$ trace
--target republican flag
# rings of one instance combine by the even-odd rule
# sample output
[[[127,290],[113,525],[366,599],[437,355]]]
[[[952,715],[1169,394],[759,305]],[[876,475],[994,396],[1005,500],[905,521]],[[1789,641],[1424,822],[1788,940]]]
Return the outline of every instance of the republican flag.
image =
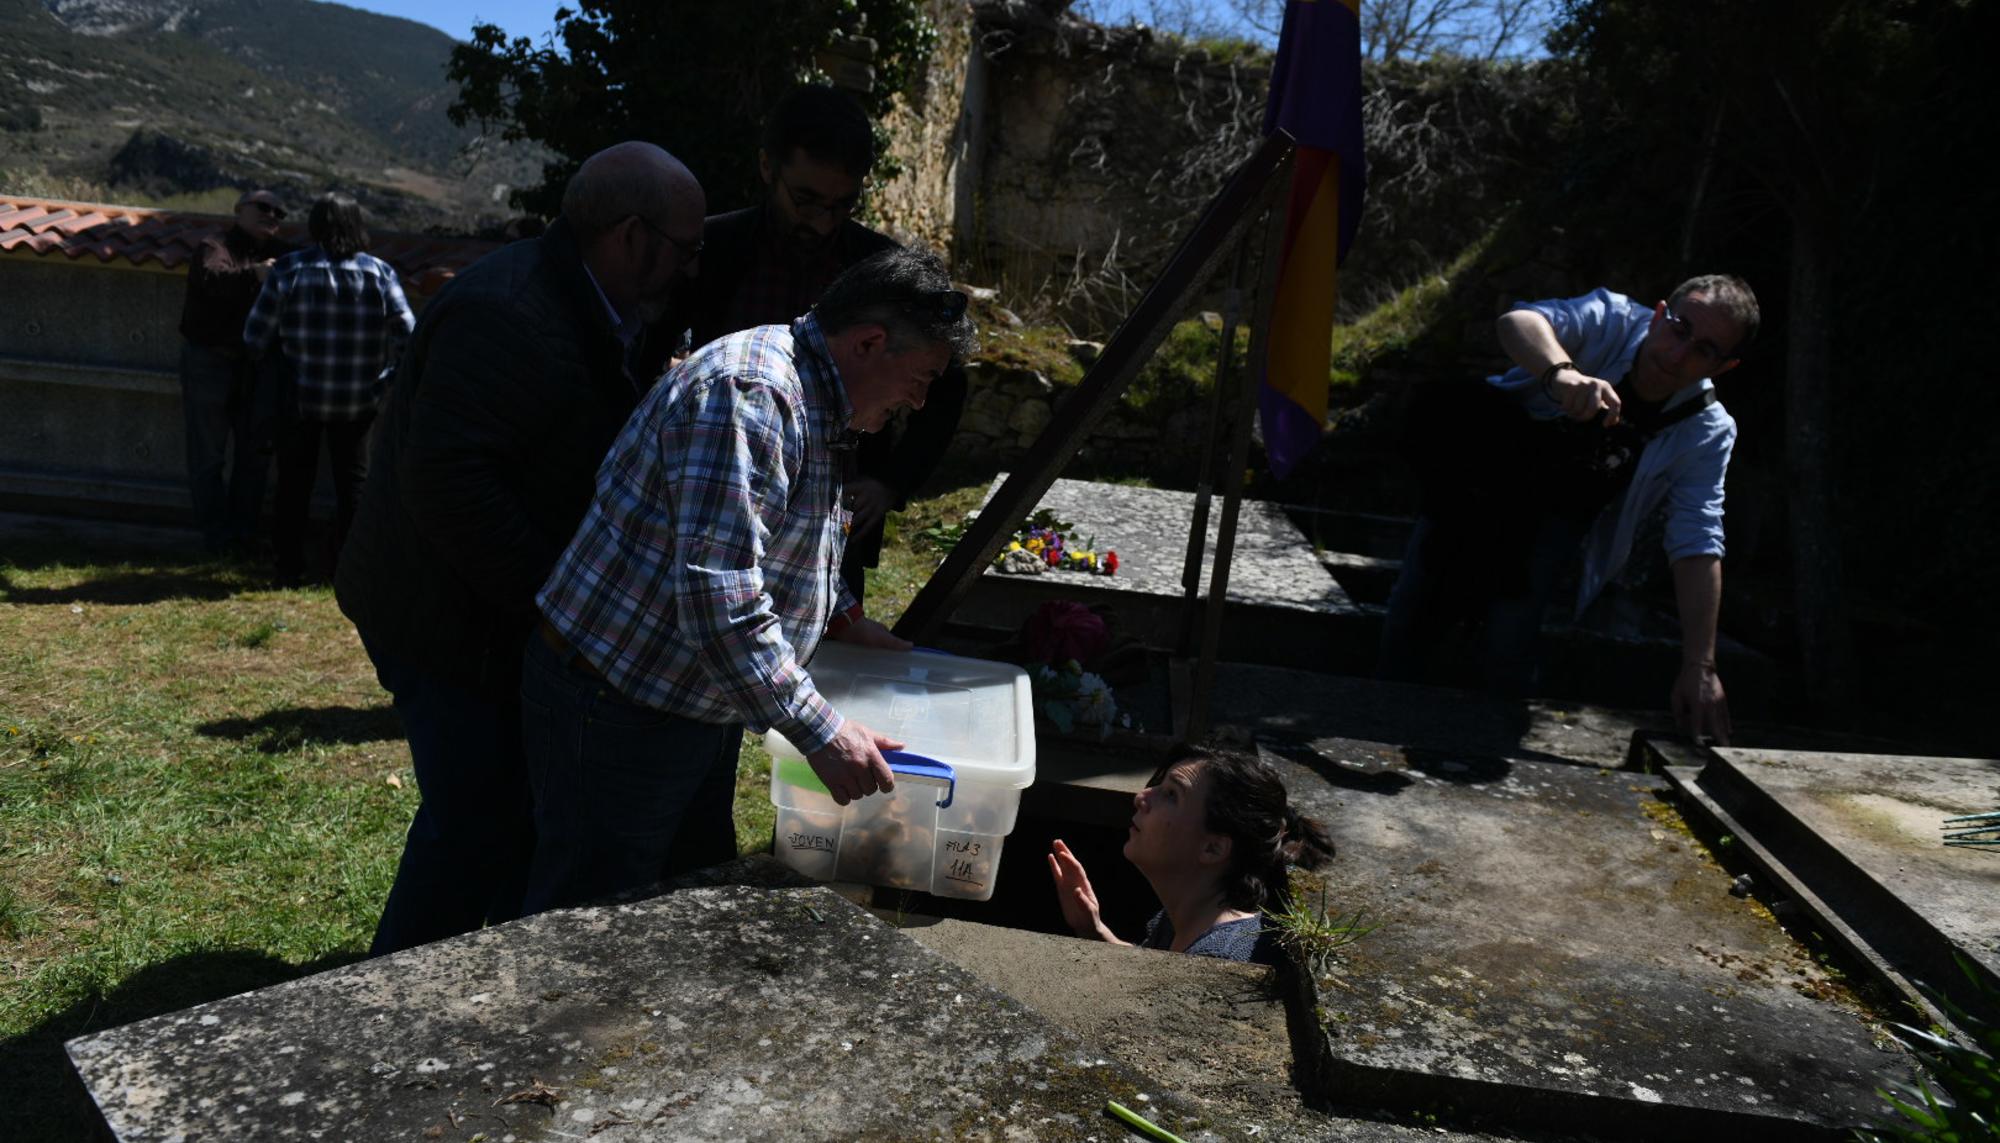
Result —
[[[1271,469],[1279,478],[1287,475],[1318,441],[1327,415],[1331,331],[1336,297],[1337,268],[1351,246],[1360,217],[1365,180],[1361,107],[1359,0],[1287,0],[1264,126],[1266,136],[1282,128],[1297,141],[1269,338],[1268,357],[1258,396],[1263,434]]]

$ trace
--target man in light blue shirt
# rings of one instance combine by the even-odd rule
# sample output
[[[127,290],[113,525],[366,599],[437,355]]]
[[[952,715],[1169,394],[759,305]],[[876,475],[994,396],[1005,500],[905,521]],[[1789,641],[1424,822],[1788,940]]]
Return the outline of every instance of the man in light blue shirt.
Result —
[[[1581,544],[1583,559],[1576,609],[1583,610],[1625,563],[1639,525],[1665,504],[1665,553],[1673,572],[1683,638],[1683,664],[1669,699],[1679,725],[1690,734],[1728,741],[1730,725],[1725,693],[1716,669],[1716,628],[1721,592],[1724,479],[1736,432],[1734,421],[1714,397],[1713,378],[1732,370],[1760,324],[1757,303],[1747,283],[1728,275],[1706,275],[1688,280],[1651,307],[1603,288],[1573,299],[1519,303],[1496,322],[1499,341],[1515,367],[1485,381],[1486,424],[1476,425],[1475,449],[1495,468],[1446,507],[1428,502],[1409,547],[1385,623],[1380,673],[1391,678],[1420,679],[1451,615],[1450,600],[1475,578],[1483,585],[1488,687],[1511,694],[1533,690],[1535,640],[1558,575]]]

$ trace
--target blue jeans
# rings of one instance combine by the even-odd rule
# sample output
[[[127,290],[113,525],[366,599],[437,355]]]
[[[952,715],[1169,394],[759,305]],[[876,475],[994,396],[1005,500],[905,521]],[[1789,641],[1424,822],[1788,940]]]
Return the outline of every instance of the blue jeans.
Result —
[[[522,677],[522,728],[533,797],[537,839],[526,900],[526,913],[588,902],[652,884],[671,874],[734,856],[733,810],[735,762],[741,744],[742,726],[701,722],[632,703],[570,655],[559,653],[538,636],[529,639]]]
[[[371,955],[385,954],[520,917],[534,843],[534,824],[520,739],[520,712],[515,696],[495,697],[460,688],[381,651],[363,639],[382,685],[391,694],[409,740],[421,802],[408,832],[399,868],[371,947]]]
[[[1531,526],[1537,530],[1526,550],[1525,589],[1492,594],[1479,610],[1484,626],[1481,678],[1488,691],[1510,697],[1524,697],[1535,692],[1539,684],[1538,650],[1541,621],[1552,599],[1560,573],[1575,555],[1588,528],[1560,515],[1542,514]],[[1384,620],[1377,674],[1394,681],[1428,682],[1433,661],[1447,632],[1466,616],[1455,602],[1463,599],[1468,576],[1498,577],[1498,568],[1439,567],[1434,552],[1439,525],[1432,517],[1420,517],[1410,539]]]
[[[259,368],[243,355],[230,356],[214,348],[183,342],[180,367],[186,458],[193,515],[208,550],[215,553],[254,538],[272,461],[277,408],[266,385],[259,385]]]

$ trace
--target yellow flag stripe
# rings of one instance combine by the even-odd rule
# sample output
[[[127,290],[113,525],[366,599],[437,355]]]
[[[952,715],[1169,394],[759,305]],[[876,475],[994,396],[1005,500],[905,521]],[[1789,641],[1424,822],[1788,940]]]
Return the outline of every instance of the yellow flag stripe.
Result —
[[[1331,331],[1337,292],[1336,272],[1339,230],[1339,159],[1335,156],[1325,167],[1319,185],[1287,251],[1274,303],[1267,375],[1269,384],[1322,422],[1327,413]]]

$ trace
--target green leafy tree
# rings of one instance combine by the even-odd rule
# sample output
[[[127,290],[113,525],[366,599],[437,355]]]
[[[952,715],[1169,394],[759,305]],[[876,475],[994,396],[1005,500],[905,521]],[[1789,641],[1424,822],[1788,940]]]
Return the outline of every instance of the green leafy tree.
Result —
[[[585,0],[575,7],[558,8],[554,35],[540,45],[485,23],[473,29],[471,42],[454,47],[447,74],[460,90],[447,112],[454,124],[478,123],[509,141],[532,140],[553,152],[541,186],[514,192],[515,205],[549,217],[556,213],[563,185],[585,156],[627,138],[653,141],[681,157],[703,182],[712,211],[749,204],[758,194],[755,153],[762,116],[782,93],[798,82],[826,79],[819,69],[820,52],[838,37],[866,36],[876,44],[873,90],[856,96],[878,121],[923,65],[937,36],[919,0],[732,0],[728,3],[651,0]]]

